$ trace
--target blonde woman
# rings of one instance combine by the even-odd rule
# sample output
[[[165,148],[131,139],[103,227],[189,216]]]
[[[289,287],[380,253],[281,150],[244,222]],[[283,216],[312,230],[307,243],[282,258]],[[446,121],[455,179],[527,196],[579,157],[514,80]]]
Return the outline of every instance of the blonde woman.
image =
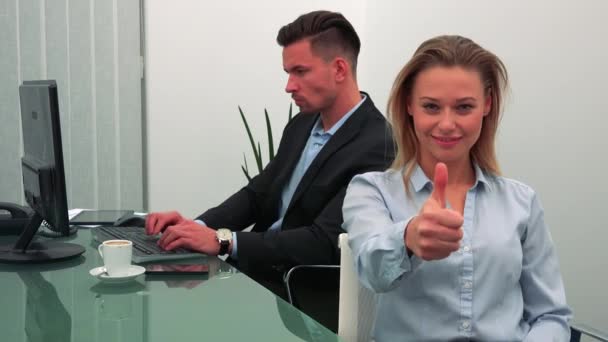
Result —
[[[543,217],[543,210],[535,191],[521,182],[500,176],[494,145],[504,93],[508,83],[507,71],[500,59],[471,40],[460,36],[439,36],[424,42],[396,78],[389,101],[388,110],[398,148],[397,158],[389,171],[367,173],[354,178],[349,185],[343,208],[344,221],[361,283],[380,294],[373,336],[376,341],[438,341],[461,340],[498,341],[568,341],[571,312],[567,305],[556,253]]]

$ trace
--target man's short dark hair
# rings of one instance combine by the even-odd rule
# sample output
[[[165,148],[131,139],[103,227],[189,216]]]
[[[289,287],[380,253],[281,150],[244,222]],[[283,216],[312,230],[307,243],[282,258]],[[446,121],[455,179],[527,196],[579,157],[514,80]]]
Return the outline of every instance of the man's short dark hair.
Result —
[[[349,21],[341,13],[326,11],[314,11],[300,16],[293,22],[282,27],[279,31],[277,37],[277,41],[280,46],[285,47],[303,39],[310,39],[311,49],[319,56],[327,60],[331,59],[338,55],[342,54],[350,61],[353,73],[356,73],[357,60],[361,45],[360,40],[355,30]]]

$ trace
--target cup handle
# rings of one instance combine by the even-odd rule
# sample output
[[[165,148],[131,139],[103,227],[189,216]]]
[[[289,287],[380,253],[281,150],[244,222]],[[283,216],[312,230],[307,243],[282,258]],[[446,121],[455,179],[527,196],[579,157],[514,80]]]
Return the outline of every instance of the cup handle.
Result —
[[[102,258],[103,260],[103,244],[100,244],[98,247],[98,251],[100,255]]]

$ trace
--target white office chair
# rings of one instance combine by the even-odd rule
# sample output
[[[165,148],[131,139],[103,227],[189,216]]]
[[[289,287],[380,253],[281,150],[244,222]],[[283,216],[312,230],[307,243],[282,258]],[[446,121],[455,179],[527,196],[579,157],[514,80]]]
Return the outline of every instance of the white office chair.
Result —
[[[351,250],[348,244],[348,236],[345,232],[339,235],[338,243],[341,252],[339,302],[338,336],[346,342],[366,342],[371,341],[371,332],[375,316],[376,303],[377,295],[360,284],[355,268]]]

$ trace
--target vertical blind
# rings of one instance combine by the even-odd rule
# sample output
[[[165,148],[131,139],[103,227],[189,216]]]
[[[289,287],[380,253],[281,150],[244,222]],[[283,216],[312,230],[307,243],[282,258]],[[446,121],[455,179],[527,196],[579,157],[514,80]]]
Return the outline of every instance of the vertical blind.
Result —
[[[52,79],[57,81],[58,87],[68,204],[69,208],[126,209],[143,209],[142,77],[140,0],[0,0],[0,154],[0,201],[23,203],[20,161],[22,150],[18,87],[23,80]]]

